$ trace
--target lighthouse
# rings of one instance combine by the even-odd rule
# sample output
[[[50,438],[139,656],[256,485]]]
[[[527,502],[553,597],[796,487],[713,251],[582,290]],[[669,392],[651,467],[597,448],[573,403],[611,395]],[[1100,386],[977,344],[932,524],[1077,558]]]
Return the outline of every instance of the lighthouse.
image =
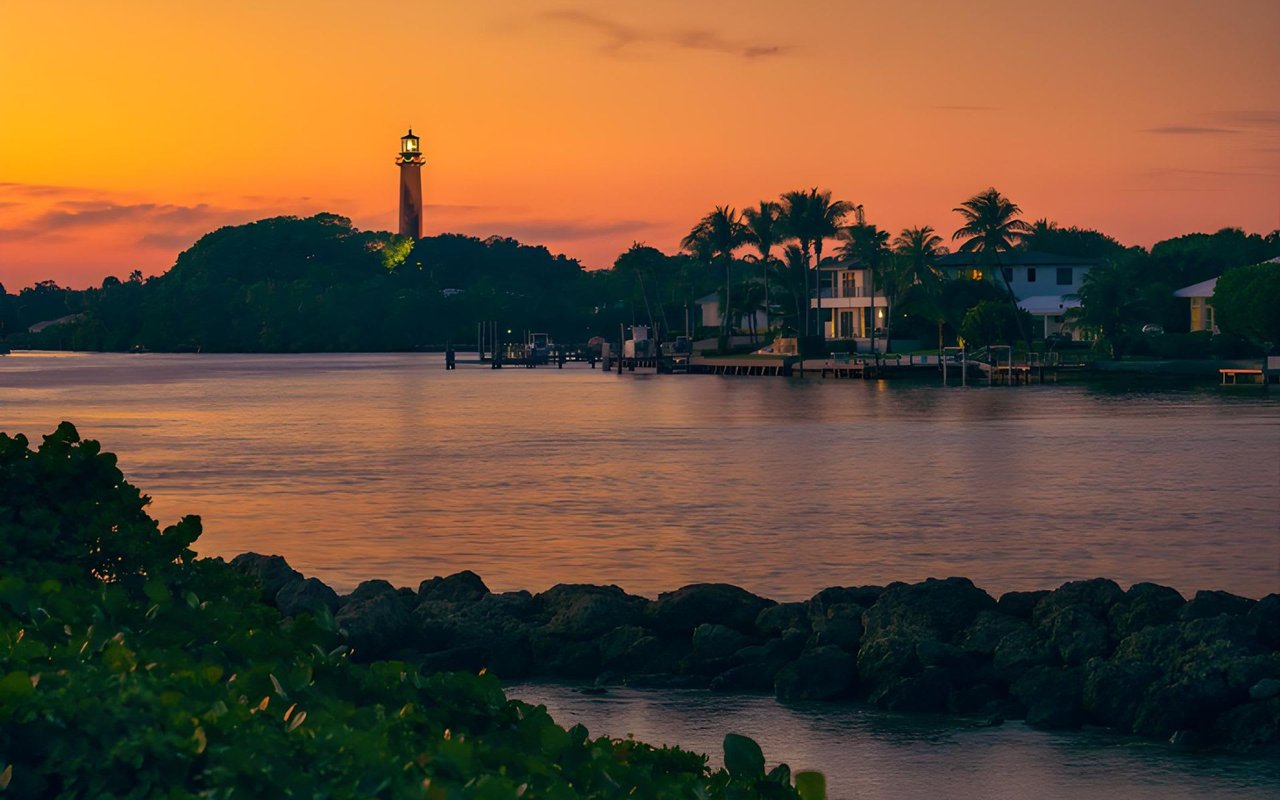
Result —
[[[421,153],[419,139],[410,128],[405,136],[401,137],[401,149],[396,161],[400,169],[399,213],[399,234],[416,240],[422,237],[422,202],[421,169],[425,162]]]

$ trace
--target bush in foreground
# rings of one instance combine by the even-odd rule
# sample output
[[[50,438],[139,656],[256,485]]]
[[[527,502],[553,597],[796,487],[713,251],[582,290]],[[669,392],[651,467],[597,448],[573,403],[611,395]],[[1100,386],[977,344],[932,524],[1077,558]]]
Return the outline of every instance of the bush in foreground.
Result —
[[[196,559],[191,548],[201,529],[195,516],[163,530],[145,513],[146,497],[124,479],[113,458],[65,422],[34,451],[24,437],[0,434],[0,791],[10,797],[556,798],[799,798],[785,765],[766,774],[758,746],[744,737],[726,737],[726,769],[711,772],[703,755],[631,741],[591,738],[583,727],[561,728],[541,708],[507,699],[493,676],[456,673],[426,676],[402,662],[351,663],[331,618],[324,613],[287,619],[260,601],[259,587],[218,560]],[[820,780],[811,774],[796,777],[808,798],[821,796]]]

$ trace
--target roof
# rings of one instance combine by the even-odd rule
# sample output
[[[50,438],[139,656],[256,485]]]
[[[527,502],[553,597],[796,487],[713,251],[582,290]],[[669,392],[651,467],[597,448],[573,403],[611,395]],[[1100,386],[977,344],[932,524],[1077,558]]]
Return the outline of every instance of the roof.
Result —
[[[998,257],[998,266],[1004,267],[1023,266],[1093,266],[1100,262],[1096,259],[1092,259],[1034,251],[1013,250],[1000,253]],[[936,266],[947,268],[964,268],[976,266],[990,266],[994,263],[981,253],[955,252],[938,257],[935,261]]]
[[[859,259],[845,259],[834,256],[823,258],[817,268],[826,271],[855,270],[867,268]]]
[[[1218,278],[1216,277],[1211,279],[1194,284],[1175,291],[1173,296],[1181,298],[1207,298],[1213,296]]]
[[[1036,315],[1054,315],[1059,314],[1066,310],[1081,307],[1081,302],[1077,299],[1061,295],[1039,295],[1028,297],[1018,301],[1018,306],[1029,313]]]

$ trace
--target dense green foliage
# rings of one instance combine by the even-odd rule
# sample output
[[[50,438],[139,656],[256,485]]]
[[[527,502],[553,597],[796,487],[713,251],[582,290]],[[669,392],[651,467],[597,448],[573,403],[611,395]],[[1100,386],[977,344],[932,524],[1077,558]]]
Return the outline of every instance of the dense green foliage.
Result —
[[[0,795],[22,798],[64,797],[549,798],[796,798],[785,765],[766,774],[758,746],[737,736],[726,739],[726,770],[710,771],[703,756],[622,739],[591,738],[583,727],[561,728],[541,708],[506,699],[495,678],[460,673],[425,676],[400,662],[352,663],[330,616],[285,619],[260,600],[260,588],[219,560],[195,558],[190,548],[201,528],[194,516],[162,531],[145,512],[146,498],[124,480],[112,457],[64,423],[34,451],[23,437],[0,437]]]
[[[961,323],[960,334],[971,346],[982,347],[994,345],[1003,345],[1014,346],[1021,334],[1029,325],[1026,312],[1016,309],[1006,301],[982,300],[967,311]]]
[[[1219,326],[1225,331],[1247,338],[1264,346],[1273,347],[1280,343],[1280,264],[1266,263],[1230,270],[1218,280],[1212,300]]]

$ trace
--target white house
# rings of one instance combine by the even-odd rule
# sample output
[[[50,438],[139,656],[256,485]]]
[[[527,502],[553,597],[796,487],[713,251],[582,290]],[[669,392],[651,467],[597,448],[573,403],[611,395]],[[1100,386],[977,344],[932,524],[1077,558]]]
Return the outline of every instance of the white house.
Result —
[[[1015,250],[998,254],[998,260],[972,253],[953,253],[942,256],[934,264],[949,277],[958,279],[991,280],[1001,287],[1006,281],[1020,307],[1039,320],[1039,328],[1045,337],[1062,331],[1066,311],[1080,306],[1080,302],[1073,297],[1079,290],[1088,271],[1097,264],[1096,260],[1040,252]],[[998,268],[1003,274],[1004,282],[993,272]]]
[[[821,304],[823,311],[823,332],[826,339],[862,341],[869,342],[872,330],[884,328],[887,321],[888,301],[881,291],[875,292],[870,271],[859,262],[827,258],[818,267],[819,273]],[[818,299],[811,299],[811,307],[817,309]]]
[[[721,326],[721,314],[719,292],[713,292],[693,301],[700,311],[694,318],[699,326],[715,328]],[[753,330],[752,325],[754,316],[754,331],[762,335],[768,328],[767,317],[763,309],[758,309],[752,314],[743,314],[736,320],[734,331],[741,333],[748,333]]]

